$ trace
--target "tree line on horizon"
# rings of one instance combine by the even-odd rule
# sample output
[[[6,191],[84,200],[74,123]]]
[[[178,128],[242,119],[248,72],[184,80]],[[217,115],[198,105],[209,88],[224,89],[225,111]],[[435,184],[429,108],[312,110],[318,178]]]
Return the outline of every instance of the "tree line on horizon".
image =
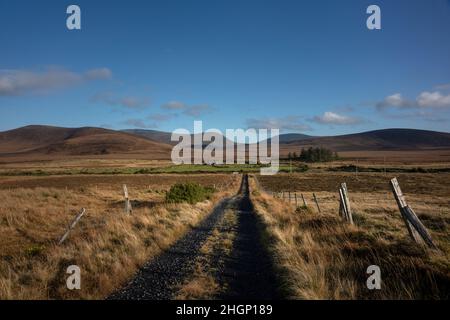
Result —
[[[288,160],[294,160],[306,162],[327,162],[334,161],[339,159],[338,153],[326,148],[322,147],[310,147],[306,149],[302,147],[300,154],[289,152],[288,156]]]

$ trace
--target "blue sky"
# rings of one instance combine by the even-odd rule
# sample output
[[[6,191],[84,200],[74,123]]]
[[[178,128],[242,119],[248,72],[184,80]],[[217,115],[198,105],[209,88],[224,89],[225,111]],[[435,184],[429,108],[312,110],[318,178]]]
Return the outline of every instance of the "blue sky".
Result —
[[[101,126],[115,129],[130,128],[144,128],[171,131],[178,128],[192,129],[194,120],[204,120],[204,128],[278,127],[285,132],[300,132],[313,135],[331,135],[394,127],[402,127],[450,131],[450,0],[332,1],[243,0],[79,1],[42,1],[0,0],[0,131],[31,124],[43,124],[72,127],[85,126]],[[70,31],[66,28],[66,7],[71,4],[79,5],[82,12],[82,29]],[[382,30],[369,31],[366,27],[366,9],[371,3],[381,7]]]

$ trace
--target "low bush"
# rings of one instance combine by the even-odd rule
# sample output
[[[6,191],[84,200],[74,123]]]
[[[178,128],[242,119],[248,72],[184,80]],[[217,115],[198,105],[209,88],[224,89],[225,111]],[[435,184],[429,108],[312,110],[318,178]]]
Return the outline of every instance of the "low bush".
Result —
[[[180,184],[174,184],[166,194],[166,202],[171,203],[179,203],[186,202],[192,204],[203,201],[210,198],[211,195],[214,191],[214,189],[209,187],[204,187],[198,184],[194,183],[184,183]]]

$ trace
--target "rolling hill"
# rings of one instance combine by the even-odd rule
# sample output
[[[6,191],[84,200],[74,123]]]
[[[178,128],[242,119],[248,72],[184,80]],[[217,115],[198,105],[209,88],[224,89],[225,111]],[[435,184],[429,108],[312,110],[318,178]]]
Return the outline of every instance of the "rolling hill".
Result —
[[[81,128],[66,128],[47,126],[28,126],[0,133],[0,156],[5,157],[17,157],[44,158],[78,156],[104,156],[119,155],[126,156],[139,155],[149,159],[170,159],[171,146],[134,135],[128,133],[100,128],[85,127]]]
[[[121,131],[124,132],[138,136],[140,136],[144,138],[158,142],[172,145],[177,143],[172,142],[171,139],[171,133],[162,131],[143,129],[126,129]]]
[[[386,129],[339,136],[316,137],[290,141],[285,143],[281,143],[281,148],[290,151],[298,151],[299,147],[322,146],[330,149],[334,151],[383,151],[421,150],[440,149],[446,149],[450,148],[450,133],[411,129]]]

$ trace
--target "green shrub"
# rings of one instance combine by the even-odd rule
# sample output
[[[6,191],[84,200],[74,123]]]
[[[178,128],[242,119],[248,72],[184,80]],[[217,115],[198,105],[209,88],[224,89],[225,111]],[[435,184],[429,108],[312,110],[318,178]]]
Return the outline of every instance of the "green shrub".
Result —
[[[203,201],[210,198],[210,195],[214,192],[214,188],[204,187],[195,183],[182,183],[184,184],[179,183],[172,186],[170,190],[166,194],[166,202],[171,203],[177,203],[186,202],[192,204]]]
[[[35,244],[36,245],[32,245],[24,250],[27,256],[33,257],[41,255],[45,249],[45,247],[41,245]]]

